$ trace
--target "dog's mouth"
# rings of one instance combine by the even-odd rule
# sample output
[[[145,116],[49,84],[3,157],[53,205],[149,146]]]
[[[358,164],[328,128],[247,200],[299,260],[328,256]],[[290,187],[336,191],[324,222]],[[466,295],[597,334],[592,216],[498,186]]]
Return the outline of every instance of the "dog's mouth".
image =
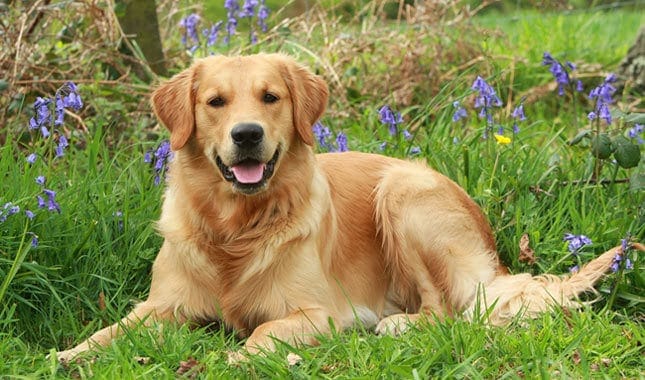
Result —
[[[273,175],[280,151],[277,148],[272,158],[266,163],[260,161],[254,158],[245,158],[238,161],[234,164],[230,166],[225,165],[219,156],[216,157],[216,163],[225,180],[232,183],[235,188],[239,191],[246,194],[254,194],[265,188],[267,182]]]

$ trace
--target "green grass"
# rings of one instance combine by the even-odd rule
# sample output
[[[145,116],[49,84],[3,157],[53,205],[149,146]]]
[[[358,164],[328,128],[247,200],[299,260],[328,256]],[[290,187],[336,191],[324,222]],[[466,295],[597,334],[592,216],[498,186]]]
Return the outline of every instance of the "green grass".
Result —
[[[143,162],[143,153],[154,148],[161,138],[146,139],[145,122],[133,120],[132,131],[116,131],[111,111],[122,102],[137,102],[114,90],[101,97],[94,88],[85,88],[85,103],[103,101],[86,121],[90,135],[75,135],[64,159],[50,159],[51,145],[27,134],[10,137],[0,149],[0,206],[10,201],[24,209],[37,210],[35,196],[42,191],[33,179],[39,175],[47,176],[47,187],[57,191],[61,214],[39,210],[31,222],[21,212],[0,225],[0,343],[0,377],[59,378],[174,378],[182,363],[194,358],[199,364],[194,370],[206,378],[537,378],[643,378],[643,291],[645,287],[642,255],[633,254],[634,270],[612,274],[599,285],[599,301],[580,311],[556,310],[537,319],[499,328],[457,320],[422,324],[400,337],[378,337],[361,327],[322,338],[319,347],[294,348],[281,345],[276,353],[255,357],[237,367],[226,364],[227,352],[240,349],[243,343],[229,333],[213,327],[192,330],[185,326],[133,330],[96,354],[96,359],[62,366],[45,356],[54,349],[65,349],[123,316],[135,301],[146,298],[150,277],[150,266],[161,244],[152,224],[159,216],[163,187],[154,185],[152,169]],[[346,118],[327,116],[322,120],[334,130],[347,133],[352,150],[378,152],[381,141],[388,140],[387,154],[406,158],[412,146],[421,148],[420,157],[461,184],[482,207],[492,222],[502,258],[513,272],[564,273],[578,261],[568,255],[562,237],[567,232],[587,234],[595,243],[579,256],[582,263],[619,242],[628,231],[642,242],[645,234],[645,192],[619,182],[601,186],[570,181],[589,179],[595,164],[587,148],[566,144],[576,134],[570,101],[549,93],[526,107],[529,120],[509,146],[481,139],[482,124],[473,117],[464,125],[451,123],[452,101],[460,98],[469,107],[473,100],[466,94],[472,77],[483,70],[506,102],[508,92],[523,93],[552,80],[546,68],[539,65],[544,50],[580,64],[598,64],[610,72],[625,53],[645,17],[634,11],[607,12],[486,14],[473,22],[505,33],[478,41],[488,59],[449,81],[429,101],[402,109],[407,126],[416,125],[414,140],[392,139],[377,118],[378,101]],[[518,262],[518,241],[525,232],[537,254],[536,265]],[[627,178],[644,169],[643,160],[637,168],[615,170],[613,164],[604,164],[602,178]],[[26,164],[23,157],[35,150],[42,155],[33,167]],[[285,360],[290,351],[303,359],[291,367]],[[587,87],[598,84],[601,76],[585,77]],[[31,233],[38,235],[41,244],[35,248],[30,247]],[[582,102],[579,110],[582,119],[590,106]],[[332,99],[330,109],[337,112],[340,104]],[[515,57],[518,63],[512,70],[509,57]],[[508,125],[505,114],[495,114]],[[21,130],[16,123],[9,130]]]

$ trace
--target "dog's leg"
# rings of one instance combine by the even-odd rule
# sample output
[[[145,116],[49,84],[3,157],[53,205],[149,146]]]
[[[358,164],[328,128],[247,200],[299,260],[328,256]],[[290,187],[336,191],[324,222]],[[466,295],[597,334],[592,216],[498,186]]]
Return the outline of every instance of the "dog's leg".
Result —
[[[110,326],[100,330],[95,333],[88,339],[71,349],[59,352],[56,354],[59,361],[64,362],[68,362],[73,359],[81,353],[90,350],[94,348],[108,345],[113,339],[121,335],[124,329],[130,328],[142,323],[147,326],[158,320],[174,318],[172,313],[159,314],[148,302],[143,302],[135,307],[129,314],[118,322]]]
[[[385,172],[376,190],[375,199],[376,222],[382,235],[385,257],[392,276],[391,292],[399,296],[400,308],[414,314],[394,314],[383,319],[377,326],[376,332],[399,334],[423,315],[440,317],[465,308],[474,297],[478,284],[492,282],[498,266],[492,232],[476,204],[454,183],[444,176],[421,165],[405,163],[394,165]]]
[[[318,343],[316,335],[329,333],[330,329],[330,324],[329,319],[333,317],[325,308],[308,308],[295,311],[285,318],[266,322],[257,327],[246,341],[245,346],[246,351],[251,354],[256,354],[263,351],[275,351],[275,340],[282,341],[292,344],[297,344],[314,345]],[[235,356],[230,360],[236,361]]]

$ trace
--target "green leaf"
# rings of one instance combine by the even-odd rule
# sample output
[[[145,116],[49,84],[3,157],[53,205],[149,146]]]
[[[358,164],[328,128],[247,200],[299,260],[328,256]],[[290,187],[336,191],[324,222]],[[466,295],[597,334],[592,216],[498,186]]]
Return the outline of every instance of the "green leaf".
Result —
[[[602,159],[606,159],[611,155],[612,151],[612,146],[611,141],[608,135],[603,133],[592,138],[591,147],[592,154],[597,158]]]
[[[630,190],[632,191],[636,191],[645,190],[645,173],[636,171],[630,176],[629,182],[630,180]]]
[[[626,115],[625,114],[624,121],[627,123],[641,124],[645,123],[645,113],[631,113]]]
[[[572,146],[577,144],[581,142],[583,138],[587,137],[591,134],[591,130],[587,129],[577,132],[579,133],[569,141],[568,144]]]
[[[2,92],[8,88],[9,86],[8,82],[6,80],[2,79],[0,79],[0,92]]]
[[[623,143],[616,146],[616,150],[614,153],[614,157],[620,166],[627,169],[637,166],[641,158],[641,154],[639,146],[635,144],[631,143]]]

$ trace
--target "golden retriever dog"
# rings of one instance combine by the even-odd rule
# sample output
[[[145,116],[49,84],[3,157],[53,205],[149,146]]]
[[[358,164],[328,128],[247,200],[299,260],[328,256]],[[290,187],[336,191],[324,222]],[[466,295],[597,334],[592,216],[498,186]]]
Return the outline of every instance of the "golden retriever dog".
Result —
[[[317,335],[330,332],[330,322],[343,329],[359,321],[381,333],[399,334],[422,316],[471,316],[479,310],[487,311],[489,324],[504,324],[520,313],[530,317],[555,305],[575,306],[577,294],[591,289],[609,266],[621,247],[610,250],[572,276],[533,277],[527,274],[511,275],[499,261],[491,227],[477,205],[456,183],[421,163],[362,153],[314,154],[312,126],[325,111],[329,91],[324,80],[283,54],[261,54],[235,57],[214,56],[200,60],[159,87],[151,97],[156,116],[170,131],[170,143],[176,154],[171,165],[158,229],[165,239],[153,266],[150,296],[121,321],[96,333],[73,349],[57,353],[60,360],[67,360],[86,350],[107,344],[127,327],[161,321],[218,321],[246,337],[245,354],[275,349],[275,339],[295,344],[315,344]]]

